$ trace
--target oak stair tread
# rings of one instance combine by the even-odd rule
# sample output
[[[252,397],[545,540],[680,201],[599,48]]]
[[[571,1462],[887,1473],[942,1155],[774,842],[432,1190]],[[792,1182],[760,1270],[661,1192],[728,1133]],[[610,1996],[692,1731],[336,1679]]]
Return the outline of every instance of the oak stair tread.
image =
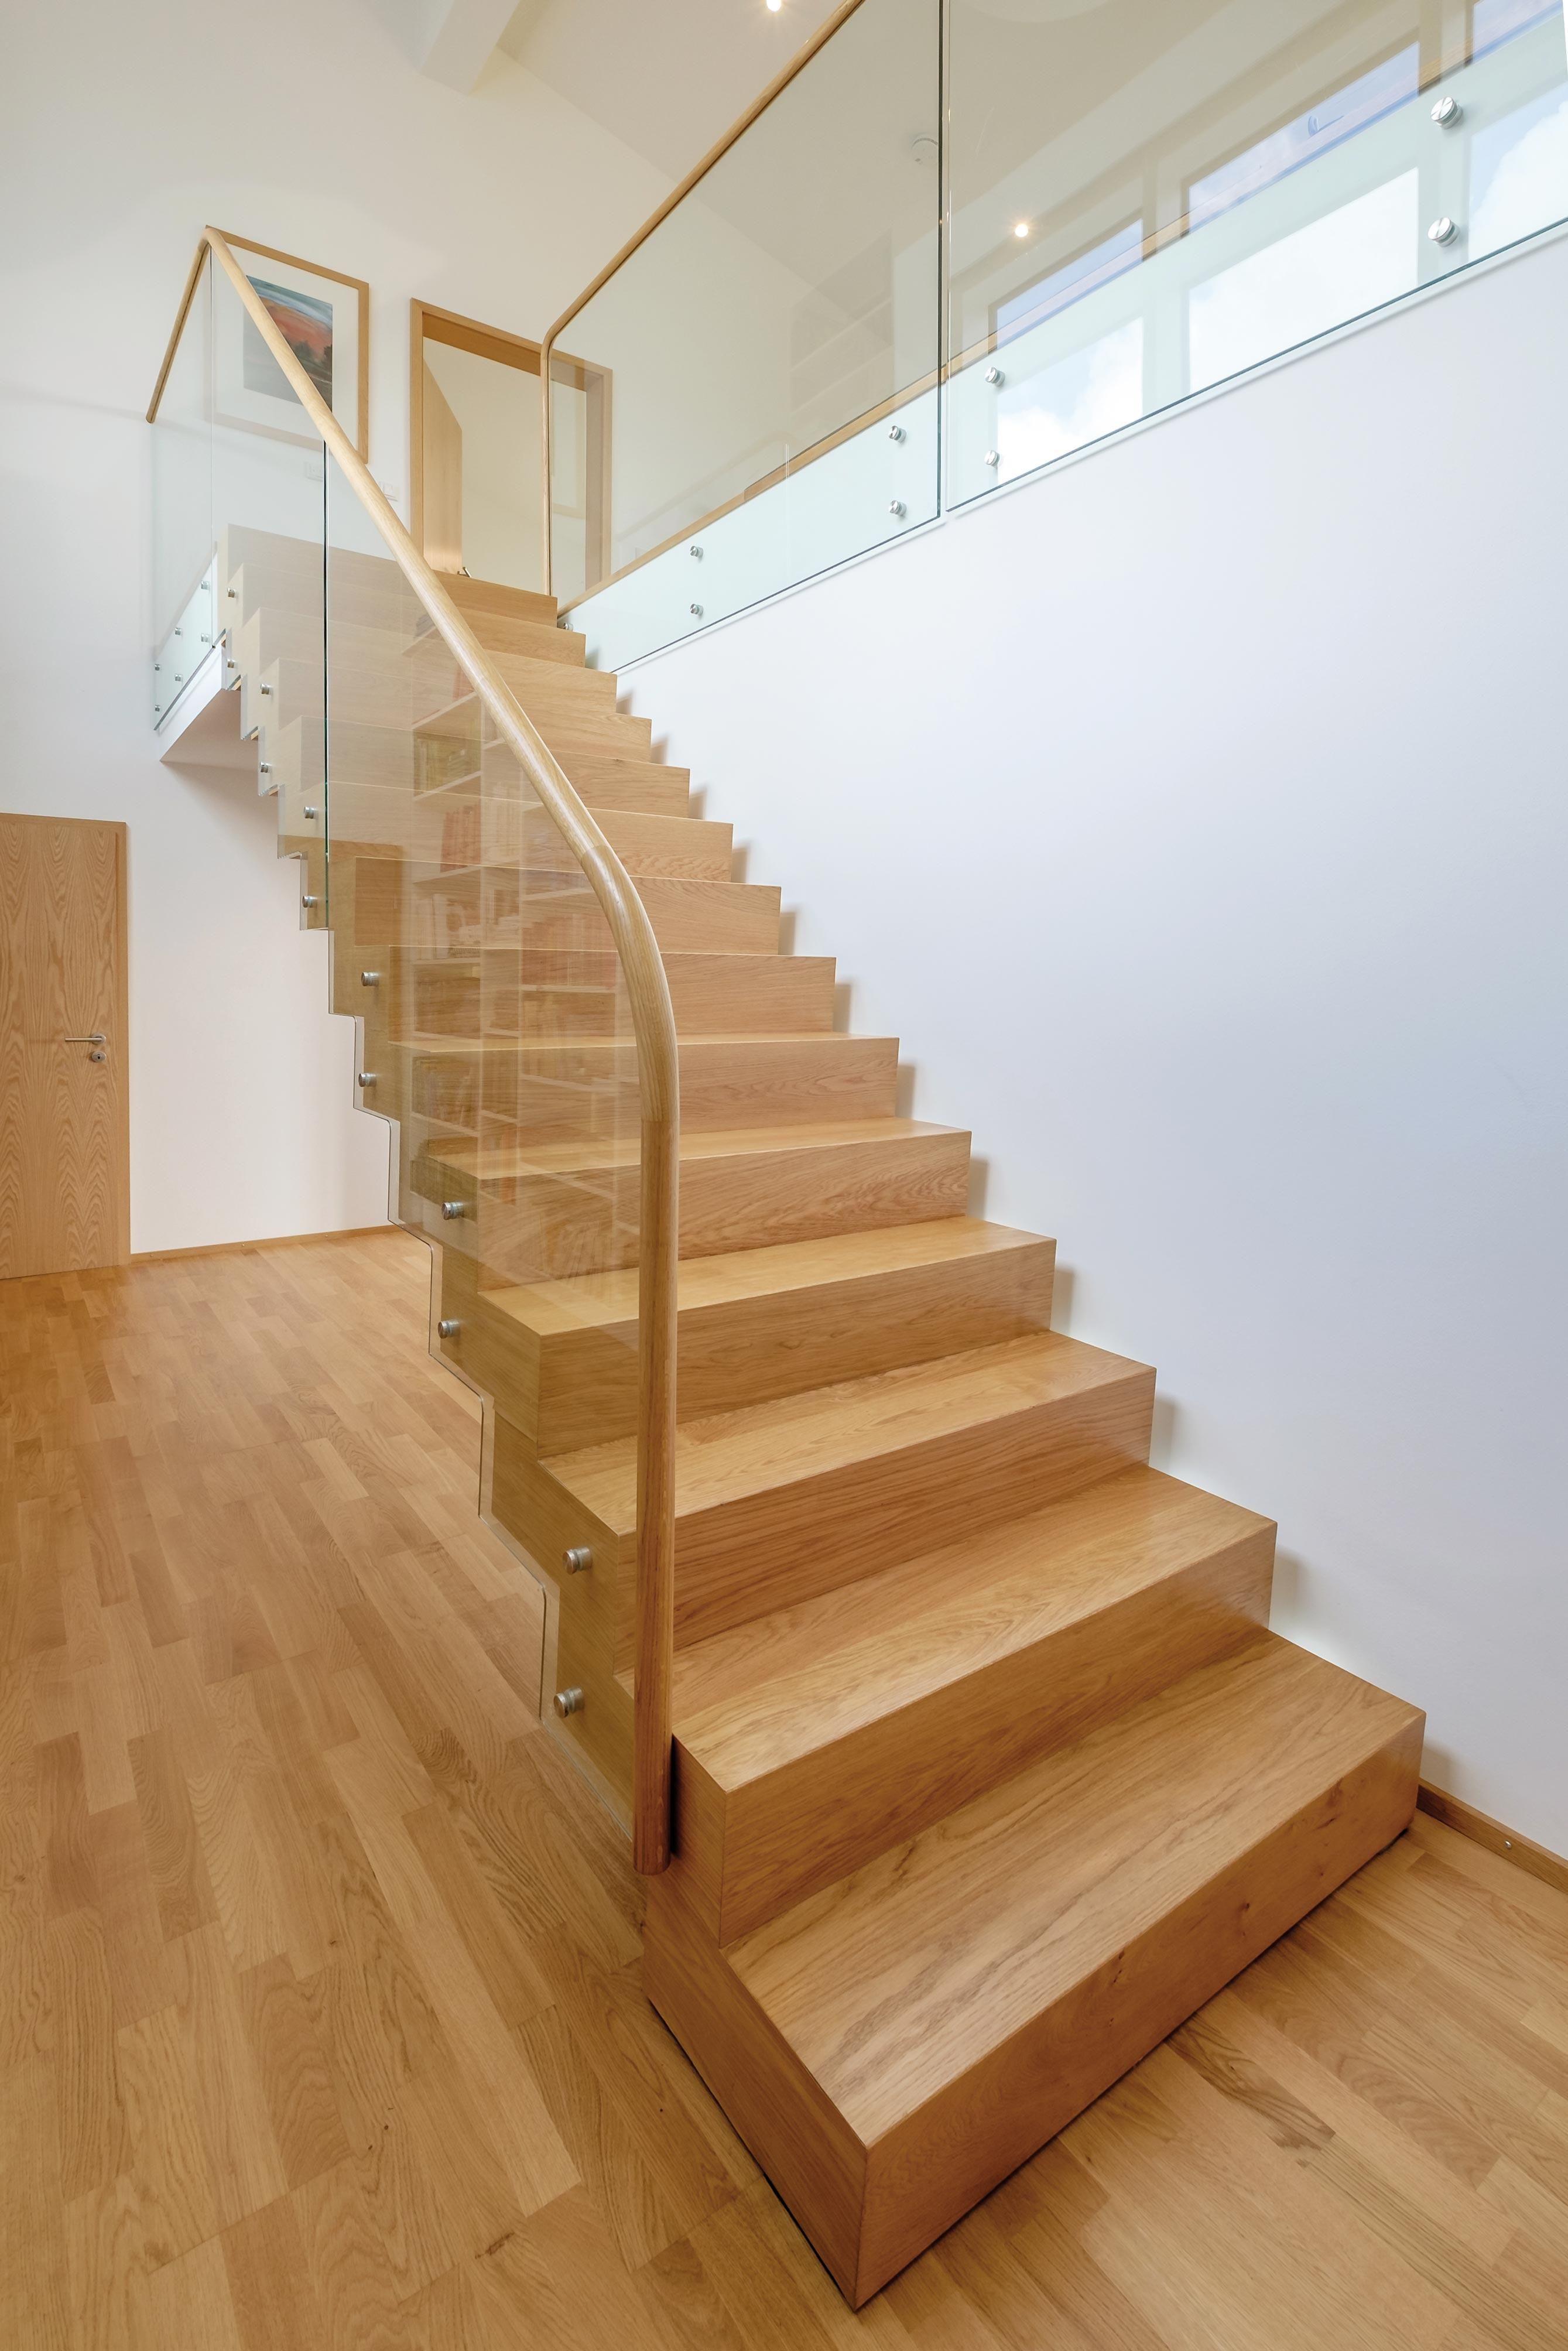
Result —
[[[678,1516],[722,1509],[738,1499],[874,1460],[886,1473],[891,1457],[1140,1374],[1148,1368],[1057,1333],[1045,1332],[683,1423],[677,1429],[674,1452]],[[622,1538],[635,1531],[637,1447],[632,1437],[549,1458],[544,1467],[599,1520]]]
[[[677,1310],[683,1313],[913,1268],[1040,1247],[1038,1237],[964,1216],[727,1252],[681,1261],[677,1272]],[[528,1326],[540,1336],[553,1336],[591,1327],[612,1332],[636,1324],[640,1273],[634,1266],[538,1284],[486,1291],[484,1305]]]
[[[492,1030],[471,1038],[430,1030],[388,1040],[422,1055],[500,1053],[528,1059],[580,1058],[606,1062],[629,1056],[635,1064],[636,1042],[629,1029],[622,1035],[542,1037]],[[755,1048],[806,1046],[827,1053],[896,1045],[898,1040],[859,1031],[780,1030],[682,1032],[683,1047],[696,1049],[708,1047],[746,1053]]]
[[[527,1174],[589,1176],[640,1165],[641,1134],[632,1127],[614,1135],[550,1144],[488,1146],[463,1137],[431,1144],[425,1155],[432,1166],[446,1166],[483,1186]],[[774,1126],[760,1125],[681,1134],[681,1164],[780,1153],[824,1152],[857,1143],[883,1144],[967,1135],[967,1131],[895,1116]]]
[[[1381,1750],[1419,1728],[1419,1711],[1276,1636],[1263,1633],[1246,1648],[1197,1671],[1073,1746],[1057,1752],[729,1946],[724,1956],[750,1997],[867,2147],[998,2050],[1032,2021],[1115,1965],[1142,1935],[1176,1917],[1188,1900]]]
[[[723,1789],[738,1788],[956,1683],[965,1682],[1092,1617],[1102,1616],[1190,1564],[1271,1532],[1271,1521],[1138,1463],[1009,1522],[718,1634],[676,1652],[673,1696],[675,1734],[682,1748]]]

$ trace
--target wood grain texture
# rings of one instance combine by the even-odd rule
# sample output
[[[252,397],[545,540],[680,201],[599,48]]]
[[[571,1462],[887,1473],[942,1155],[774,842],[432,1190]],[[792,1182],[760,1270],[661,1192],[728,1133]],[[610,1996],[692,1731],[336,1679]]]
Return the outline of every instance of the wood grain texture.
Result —
[[[389,1041],[389,1050],[408,1063],[408,1100],[418,1116],[464,1123],[466,1103],[482,1095],[488,1129],[503,1148],[508,1124],[516,1125],[518,1147],[528,1150],[581,1132],[585,1094],[592,1094],[596,1113],[612,1129],[635,1119],[638,1084],[635,1046],[615,1038],[524,1039],[494,1034],[483,1040],[455,1038],[444,1043]],[[778,1036],[686,1036],[681,1045],[680,1093],[683,1130],[691,1134],[763,1123],[771,1127],[893,1116],[897,1085],[897,1041],[831,1032]]]
[[[678,1653],[674,1682],[681,1863],[706,1889],[719,1941],[727,1942],[1021,1770],[1252,1636],[1267,1620],[1274,1536],[1269,1523],[1145,1468],[1134,1468],[992,1531],[854,1583]]]
[[[672,1448],[674,1425],[674,1269],[679,1251],[679,1077],[674,1020],[649,898],[636,893],[617,856],[553,754],[549,733],[535,724],[500,677],[465,613],[462,599],[446,591],[284,340],[220,233],[208,225],[202,237],[334,459],[392,559],[372,565],[345,553],[329,567],[329,631],[334,595],[340,590],[351,625],[358,589],[373,607],[388,598],[405,611],[409,594],[419,608],[418,623],[404,632],[410,647],[432,625],[471,683],[485,721],[572,853],[601,923],[614,946],[637,1047],[642,1123],[638,1217],[643,1282],[640,1330],[644,1395],[640,1460],[637,1615],[645,1670],[634,1701],[635,1852],[640,1863],[661,1868],[668,1859],[671,1798],[668,1710],[674,1562]],[[596,755],[633,756],[651,747],[650,722],[620,716],[612,706],[583,746],[580,716],[566,734]],[[554,600],[483,584],[467,598],[469,608],[531,621],[554,621]],[[658,879],[643,883],[647,894],[734,889],[754,904],[742,885]],[[557,679],[572,674],[546,663],[540,672]],[[735,945],[724,935],[702,944]],[[233,559],[220,559],[225,578]]]
[[[1150,1370],[1051,1332],[1041,1332],[681,1425],[674,1450],[677,1562],[676,1638],[682,1646],[897,1562],[972,1526],[980,1509],[1010,1518],[1145,1456],[1154,1393]],[[549,1460],[540,1468],[597,1529],[602,1554],[627,1562],[633,1523],[632,1447],[623,1440]]]
[[[866,2150],[855,2270],[840,2280],[857,2304],[1323,1895],[1398,1834],[1414,1809],[1423,1719],[1414,1711],[1266,1634],[1231,1657],[1207,1667],[728,1948],[736,1976]]]
[[[126,827],[119,823],[0,814],[0,1279],[124,1263],[129,1252],[129,1159],[127,1053]],[[84,1040],[96,1032],[105,1040],[97,1049]]]
[[[683,1420],[1009,1339],[1049,1326],[1054,1249],[1052,1243],[961,1216],[682,1260],[678,1280],[678,1410]],[[632,1432],[636,1414],[634,1274],[628,1269],[555,1284],[475,1292],[451,1354],[497,1398],[500,1410],[548,1456]]]
[[[690,1258],[962,1215],[967,1207],[970,1139],[965,1132],[890,1118],[825,1125],[705,1131],[681,1138],[680,1253]],[[431,1202],[459,1198],[485,1207],[486,1263],[498,1282],[532,1283],[635,1262],[636,1200],[640,1174],[636,1149],[626,1138],[613,1137],[594,1143],[500,1148],[457,1137],[429,1147],[411,1165],[411,1188]]]
[[[507,1734],[487,1761],[435,1636],[471,1638],[476,1677],[514,1595],[538,1635],[535,1587],[473,1518],[476,1414],[425,1354],[426,1255],[394,1234],[16,1282],[0,1296],[8,1502],[49,1513],[22,1548],[6,1517],[0,1593],[36,1586],[0,1656],[0,1753],[8,1852],[0,1909],[0,2341],[39,2351],[104,2341],[227,2351],[303,2335],[314,2350],[512,2351],[519,2325],[592,2309],[630,2346],[779,2351],[864,2341],[883,2350],[1187,2351],[1216,2339],[1259,2351],[1355,2342],[1359,2351],[1560,2351],[1568,2291],[1568,1897],[1426,1815],[859,2311],[852,2314],[698,2077],[643,2005],[637,1881],[598,1801],[538,1730]],[[119,1615],[141,1619],[153,1656],[185,1647],[210,1593],[248,1596],[279,1661],[239,1660],[225,1679],[158,1678],[129,1739],[150,1891],[175,1989],[168,2005],[117,2025],[119,1949],[143,1983],[147,1962],[106,1923],[48,1956],[38,1773],[46,1747],[61,1838],[55,1918],[98,1919],[99,1825],[68,1750]],[[319,1893],[332,1926],[326,1962],[303,1979],[277,1953],[242,1985],[195,1860],[204,1779],[222,1769],[274,1780],[285,1797],[269,1865]],[[484,2001],[514,2041],[580,2183],[526,2218],[480,2101],[443,2083],[452,2003]],[[71,1516],[51,1505],[74,1488],[90,1548],[136,1556],[131,1598],[107,1603],[80,1583]],[[56,2074],[61,2046],[98,2091],[69,2135],[75,2194],[65,2198]],[[203,1934],[231,1997],[207,2025],[183,1971]],[[212,2035],[258,2088],[215,2109],[199,2062]],[[125,1435],[130,1483],[88,1478],[93,1448]],[[293,1979],[298,2004],[253,2035],[256,1992]],[[244,2179],[270,2199],[234,2223],[218,2208]],[[371,1657],[350,1635],[343,1609],[387,1628]],[[385,1568],[418,1526],[413,1583]],[[413,1928],[445,1918],[467,1960]],[[106,1851],[136,1853],[117,1813]],[[283,2143],[310,2177],[289,2188]],[[320,2100],[324,2074],[348,2157]]]

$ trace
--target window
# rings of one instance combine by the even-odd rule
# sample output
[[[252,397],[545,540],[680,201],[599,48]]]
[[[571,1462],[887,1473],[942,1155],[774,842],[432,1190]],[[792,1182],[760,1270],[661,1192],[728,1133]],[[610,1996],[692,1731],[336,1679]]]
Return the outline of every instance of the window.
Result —
[[[1562,0],[1475,0],[1471,16],[1470,57],[1474,59],[1537,25],[1562,15]]]
[[[997,305],[994,316],[994,340],[998,345],[1047,320],[1137,263],[1143,252],[1142,221],[1134,221],[1072,260]]]
[[[1187,226],[1190,231],[1252,196],[1356,134],[1416,95],[1419,85],[1419,45],[1414,42],[1214,171],[1193,182],[1188,189]],[[1525,5],[1525,0],[1477,0],[1479,5]]]

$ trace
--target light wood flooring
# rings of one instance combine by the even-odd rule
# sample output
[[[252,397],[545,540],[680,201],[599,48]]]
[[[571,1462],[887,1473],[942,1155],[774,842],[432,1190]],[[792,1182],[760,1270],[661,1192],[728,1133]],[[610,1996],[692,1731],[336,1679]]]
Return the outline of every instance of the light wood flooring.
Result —
[[[910,2351],[1561,2351],[1568,2343],[1568,1898],[1425,1817],[854,2316],[640,1994],[637,1887],[618,1834],[535,1722],[540,1614],[531,1582],[475,1518],[477,1412],[424,1352],[429,1260],[421,1246],[393,1233],[0,1285],[0,2346],[193,2346],[193,2351],[783,2350],[861,2343]]]

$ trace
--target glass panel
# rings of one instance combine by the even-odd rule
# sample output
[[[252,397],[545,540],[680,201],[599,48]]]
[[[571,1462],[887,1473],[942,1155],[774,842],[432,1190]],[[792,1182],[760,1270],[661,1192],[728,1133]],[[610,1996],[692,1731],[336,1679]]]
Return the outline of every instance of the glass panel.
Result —
[[[1354,319],[1568,216],[1568,70],[1560,0],[1477,0],[1468,20],[1406,0],[1354,12],[1326,10],[1318,1],[1111,0],[1089,9],[998,0],[951,0],[948,499],[960,503]]]
[[[907,531],[936,513],[940,68],[939,0],[867,0],[567,328],[571,358],[552,366],[552,577],[597,661],[611,667]]]
[[[211,256],[205,252],[152,430],[152,493],[153,719],[156,726],[170,714],[217,640],[214,597],[210,374]]]
[[[641,1106],[629,1004],[608,926],[578,864],[335,465],[328,466],[327,623],[334,1008],[362,1021],[363,1104],[394,1124],[392,1215],[440,1250],[434,1345],[486,1398],[483,1508],[546,1584],[556,1687],[580,1688],[583,1704],[566,1719],[545,1714],[624,1812],[629,1795],[632,1701],[617,1670],[628,1665],[634,1554]],[[613,719],[612,683],[580,666],[580,647],[554,628],[550,601],[477,582],[462,583],[463,611],[483,641],[531,665],[526,703],[559,758],[590,788]],[[556,1480],[553,1463],[596,1445],[598,1518]],[[574,1545],[592,1551],[592,1573],[568,1574],[562,1557]]]
[[[327,920],[325,724],[323,674],[323,447],[228,277],[206,254],[153,427],[154,724],[179,732],[179,700],[211,649],[218,648],[221,688],[237,693],[239,736],[256,742],[259,788],[277,796],[279,852],[301,860],[302,923],[323,927]]]
[[[327,915],[323,565],[324,448],[227,276],[214,266],[212,318],[213,507],[215,528],[217,610],[240,702],[239,732],[256,740],[259,788],[277,796],[279,853],[301,859],[302,920],[307,927],[325,927]]]
[[[423,341],[423,549],[434,569],[470,572],[475,577],[537,591],[542,588],[539,381],[537,371],[435,340],[427,333]]]

